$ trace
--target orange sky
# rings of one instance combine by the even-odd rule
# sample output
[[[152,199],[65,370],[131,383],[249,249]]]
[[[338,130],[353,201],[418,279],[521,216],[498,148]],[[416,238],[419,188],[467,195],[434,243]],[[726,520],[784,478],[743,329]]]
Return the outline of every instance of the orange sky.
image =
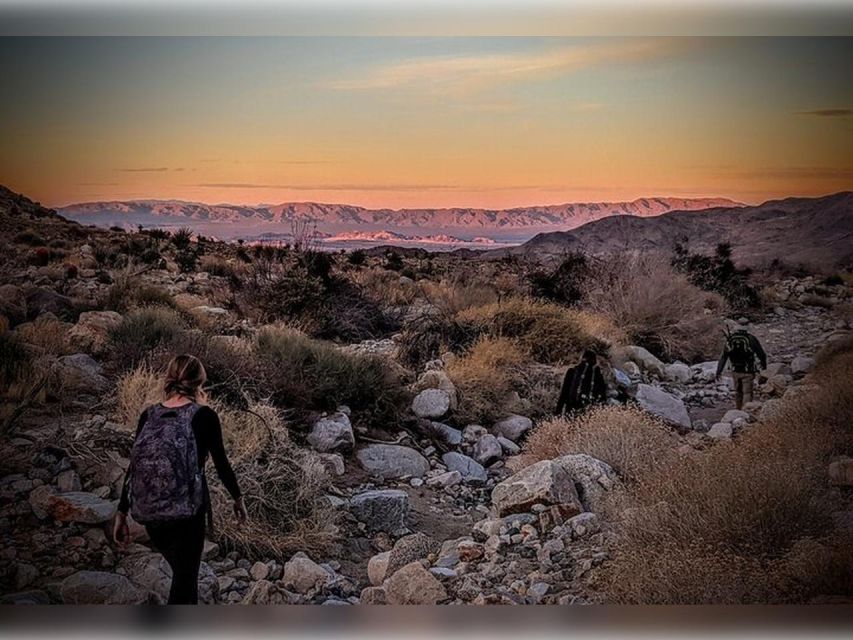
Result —
[[[52,206],[106,199],[156,198],[255,204],[294,201],[344,202],[371,207],[503,207],[575,201],[621,200],[647,196],[723,196],[751,203],[788,195],[818,195],[853,188],[853,89],[850,81],[851,39],[705,38],[274,38],[0,39],[0,70],[7,90],[0,106],[0,182]]]

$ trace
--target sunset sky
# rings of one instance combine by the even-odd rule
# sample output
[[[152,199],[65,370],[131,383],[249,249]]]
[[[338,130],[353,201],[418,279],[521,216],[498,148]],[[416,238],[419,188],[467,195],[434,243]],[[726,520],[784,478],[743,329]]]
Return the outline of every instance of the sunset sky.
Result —
[[[374,37],[198,38],[0,38],[0,183],[51,206],[91,200],[149,198],[256,204],[295,201],[348,203],[374,207],[504,207],[577,201],[621,200],[647,196],[724,196],[751,203],[788,195],[819,195],[853,188],[853,38],[409,38]]]

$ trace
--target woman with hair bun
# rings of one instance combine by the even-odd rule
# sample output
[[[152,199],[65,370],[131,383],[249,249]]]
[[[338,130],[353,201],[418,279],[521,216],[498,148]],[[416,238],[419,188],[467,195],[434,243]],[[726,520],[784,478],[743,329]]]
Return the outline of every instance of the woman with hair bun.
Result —
[[[181,355],[172,359],[167,368],[163,386],[165,400],[146,409],[140,417],[114,526],[113,538],[121,546],[129,542],[128,513],[145,526],[153,546],[163,555],[173,572],[168,604],[196,604],[198,600],[198,577],[205,536],[206,521],[212,523],[211,502],[204,471],[208,455],[212,458],[219,477],[234,500],[234,515],[240,523],[247,521],[247,514],[235,475],[225,453],[220,422],[216,411],[204,405],[206,373],[202,363],[192,355]]]

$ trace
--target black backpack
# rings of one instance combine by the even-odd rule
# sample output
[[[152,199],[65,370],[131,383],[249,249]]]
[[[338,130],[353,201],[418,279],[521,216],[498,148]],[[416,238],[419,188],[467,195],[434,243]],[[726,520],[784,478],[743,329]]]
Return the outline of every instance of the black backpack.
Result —
[[[744,331],[738,331],[729,335],[727,339],[727,345],[728,353],[733,369],[737,371],[748,372],[754,372],[755,362],[755,355],[750,335]]]

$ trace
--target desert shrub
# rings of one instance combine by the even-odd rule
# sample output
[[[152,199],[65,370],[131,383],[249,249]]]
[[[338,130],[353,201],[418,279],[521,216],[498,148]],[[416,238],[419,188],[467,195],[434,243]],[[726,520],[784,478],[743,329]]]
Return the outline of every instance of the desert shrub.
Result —
[[[169,232],[163,229],[159,228],[151,228],[141,231],[146,235],[155,240],[159,241],[168,239],[170,236]]]
[[[210,255],[202,258],[200,264],[201,270],[215,276],[227,278],[233,283],[240,283],[240,275],[234,265],[222,258]]]
[[[404,366],[417,370],[430,360],[434,359],[446,351],[458,353],[470,346],[483,333],[476,326],[461,323],[446,314],[425,311],[405,321],[398,340],[398,359]]]
[[[694,603],[802,602],[823,592],[831,575],[819,573],[829,568],[848,577],[834,586],[850,589],[850,554],[830,554],[811,564],[802,555],[803,546],[833,535],[832,512],[839,507],[827,486],[826,469],[831,457],[850,450],[853,397],[847,391],[853,373],[853,344],[821,359],[809,381],[820,387],[782,402],[782,408],[770,418],[749,429],[731,445],[717,446],[699,456],[678,457],[675,462],[650,472],[620,497],[623,514],[614,548],[616,553],[604,579],[611,601],[639,603]]]
[[[445,278],[438,282],[427,280],[418,283],[420,294],[430,303],[445,313],[453,315],[471,308],[497,303],[499,296],[493,282],[488,283],[476,278],[466,278],[463,274]]]
[[[196,271],[198,267],[199,253],[198,249],[196,249],[189,247],[177,251],[174,258],[175,262],[182,273],[191,273]]]
[[[622,255],[601,262],[587,297],[589,308],[605,316],[626,333],[630,341],[646,348],[656,355],[668,360],[679,358],[689,362],[706,359],[716,354],[722,346],[723,337],[721,319],[725,306],[719,296],[703,291],[689,282],[686,276],[675,271],[665,260],[655,257]]]
[[[654,470],[672,462],[676,453],[678,438],[665,425],[640,409],[621,406],[600,406],[576,416],[551,418],[537,425],[529,435],[521,454],[513,460],[514,468],[519,469],[539,461],[552,459],[567,454],[585,453],[608,463],[626,482],[636,482]]]
[[[0,381],[0,385],[4,390],[23,377],[31,369],[32,355],[24,343],[16,336],[8,332],[0,333]]]
[[[181,227],[172,233],[170,237],[171,243],[180,251],[186,251],[191,245],[194,233],[189,227]]]
[[[47,245],[45,239],[37,233],[29,229],[20,232],[14,236],[14,242],[21,244],[25,244],[34,247],[39,247]]]
[[[724,243],[718,244],[714,254],[710,256],[690,253],[685,244],[679,242],[675,247],[675,256],[672,263],[679,271],[686,274],[691,283],[706,291],[714,292],[722,296],[732,308],[738,311],[745,311],[759,306],[760,300],[759,290],[750,283],[751,269],[739,269],[733,262],[731,245]]]
[[[325,285],[320,278],[312,276],[305,267],[297,265],[273,276],[264,277],[255,272],[255,283],[249,295],[254,306],[261,311],[261,321],[272,321],[292,318],[305,313],[316,313],[323,301],[325,293]]]
[[[574,305],[581,302],[587,289],[587,280],[592,274],[592,268],[589,260],[582,252],[574,252],[565,256],[553,270],[540,269],[534,270],[528,277],[531,288],[531,294],[535,297],[566,305]]]
[[[36,348],[40,353],[54,355],[66,355],[72,352],[68,338],[68,331],[69,325],[53,317],[47,316],[41,316],[31,322],[20,325],[16,331],[21,340]]]
[[[183,323],[176,311],[162,307],[145,307],[131,311],[123,317],[121,322],[111,333],[111,349],[114,360],[122,367],[133,367],[145,360],[153,350],[167,344],[176,338],[183,329]]]
[[[327,342],[312,339],[297,331],[284,328],[266,327],[258,335],[257,352],[266,386],[278,406],[329,411],[343,404],[348,405],[353,411],[368,415],[374,419],[392,421],[397,417],[406,397],[399,380],[385,359],[348,353]]]
[[[411,305],[419,295],[418,285],[401,279],[398,273],[380,268],[366,268],[352,273],[350,277],[353,282],[360,287],[365,296],[377,303],[393,306]]]
[[[357,249],[350,252],[347,257],[348,262],[352,265],[356,266],[360,266],[366,263],[366,254],[363,250]]]
[[[220,416],[226,448],[240,482],[250,522],[242,526],[235,523],[231,512],[232,500],[220,483],[211,483],[218,541],[225,550],[236,550],[252,558],[281,557],[300,550],[315,554],[324,550],[336,540],[335,511],[325,495],[331,482],[326,470],[315,454],[292,443],[279,411],[267,403],[252,402],[244,412],[216,403],[212,404]]]
[[[134,303],[140,307],[155,307],[157,306],[171,308],[177,308],[173,297],[165,288],[154,285],[141,285],[143,286],[134,287],[132,291],[132,298]]]
[[[583,311],[567,309],[555,304],[520,298],[511,298],[499,304],[495,303],[469,309],[457,314],[456,319],[460,324],[469,326],[480,332],[496,337],[514,338],[523,349],[531,354],[536,361],[548,363],[565,363],[576,359],[583,349],[592,348],[602,354],[606,353],[612,344],[621,340],[620,332],[603,317]]]
[[[484,337],[473,344],[467,352],[452,361],[447,368],[447,372],[456,387],[458,394],[458,406],[453,415],[461,422],[490,423],[504,416],[514,408],[507,405],[508,398],[515,387],[520,373],[519,369],[525,359],[525,355],[514,342],[506,338]]]

